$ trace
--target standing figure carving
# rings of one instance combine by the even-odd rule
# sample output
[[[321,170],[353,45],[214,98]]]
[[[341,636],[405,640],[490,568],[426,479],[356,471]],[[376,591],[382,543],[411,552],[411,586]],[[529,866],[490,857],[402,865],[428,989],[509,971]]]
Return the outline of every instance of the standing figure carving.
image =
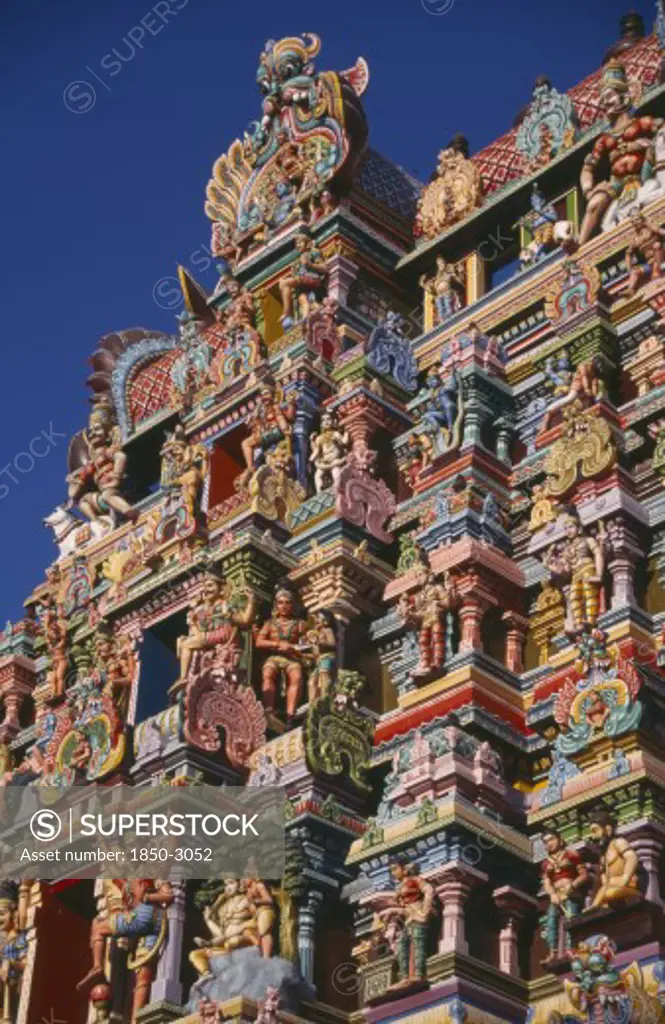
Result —
[[[19,886],[13,881],[0,882],[0,1003],[2,1010],[2,1024],[15,1024],[28,951],[26,924],[27,882]]]
[[[561,517],[565,533],[565,540],[552,546],[543,557],[543,563],[549,571],[554,581],[558,580],[563,584],[568,584],[567,605],[569,629],[578,634],[585,626],[594,626],[597,622],[600,606],[600,597],[605,565],[604,546],[599,540],[586,534],[577,518],[569,513]]]
[[[289,590],[281,587],[276,593],[271,616],[258,631],[255,648],[269,652],[262,671],[262,696],[267,712],[275,712],[279,682],[283,680],[285,687],[287,725],[291,724],[302,697],[308,648],[305,642],[306,622],[296,616],[294,594]]]
[[[438,256],[436,260],[436,271],[432,277],[420,276],[419,283],[426,293],[432,296],[439,324],[463,307],[464,285],[453,264],[448,264],[442,256]]]
[[[334,415],[330,412],[323,412],[321,416],[321,426],[320,431],[312,436],[311,445],[310,461],[314,466],[314,481],[316,493],[320,493],[327,488],[336,484],[341,470],[345,464],[350,445],[350,440],[348,434],[339,430],[336,424]]]
[[[420,579],[420,586],[412,595],[402,595],[399,606],[400,611],[405,621],[418,627],[419,662],[412,675],[427,675],[434,671],[443,667],[446,657],[446,628],[448,615],[458,602],[458,592],[454,580],[446,573],[442,582],[438,581],[434,572],[426,567]]]
[[[130,880],[104,879],[103,884],[103,896],[99,913],[93,920],[91,932],[92,967],[78,985],[79,990],[90,991],[107,981],[113,987],[116,981],[112,973],[107,976],[108,964],[114,961],[108,956],[112,947],[129,949],[127,968],[134,976],[131,1016],[131,1022],[135,1024],[137,1015],[148,1003],[157,963],[168,940],[168,925],[166,910],[175,899],[172,885],[167,881],[148,879],[134,879]]]

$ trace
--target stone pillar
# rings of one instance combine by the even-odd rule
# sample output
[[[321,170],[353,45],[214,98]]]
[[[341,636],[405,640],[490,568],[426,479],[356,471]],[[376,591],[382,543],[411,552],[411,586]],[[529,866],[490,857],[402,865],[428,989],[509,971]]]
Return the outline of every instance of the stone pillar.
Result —
[[[527,914],[537,912],[538,908],[537,900],[510,886],[504,886],[493,891],[493,898],[501,916],[501,929],[499,933],[499,969],[504,973],[517,977],[519,976],[519,952],[518,943],[520,926]]]
[[[529,619],[508,610],[502,617],[507,626],[506,641],[506,668],[518,675],[524,671],[523,658],[523,649],[529,627]]]
[[[463,597],[463,602],[459,610],[459,614],[461,634],[459,648],[460,652],[470,651],[476,649],[482,649],[482,638],[481,631],[482,621],[487,608],[486,602],[472,595]]]
[[[307,894],[305,901],[299,908],[298,917],[298,949],[301,975],[308,984],[314,986],[314,961],[316,926],[316,916],[319,908],[323,901],[323,894],[315,890]]]
[[[158,963],[156,975],[151,990],[151,1002],[167,1001],[179,1006],[183,1001],[183,991],[180,979],[181,962],[185,916],[185,883],[174,883],[175,900],[167,909],[168,925],[168,940]]]
[[[441,903],[443,915],[441,936],[438,948],[439,953],[454,953],[468,954],[468,944],[466,938],[465,906],[469,896],[474,887],[487,881],[487,875],[460,861],[456,861],[443,867],[440,874],[432,880]]]
[[[327,285],[328,296],[336,301],[341,305],[346,305],[350,289],[358,274],[358,266],[343,253],[336,253],[328,260],[327,267],[328,272]]]
[[[644,893],[646,899],[664,908],[665,902],[661,896],[660,881],[660,864],[665,838],[654,830],[647,827],[627,836],[638,857],[647,879],[646,889]]]
[[[624,607],[631,604],[635,604],[634,586],[635,564],[632,558],[625,556],[612,559],[608,566],[612,579],[612,587],[611,608],[615,609]]]
[[[483,422],[484,418],[484,410],[479,404],[473,403],[465,408],[464,417],[464,422],[462,448],[464,448],[481,443]]]

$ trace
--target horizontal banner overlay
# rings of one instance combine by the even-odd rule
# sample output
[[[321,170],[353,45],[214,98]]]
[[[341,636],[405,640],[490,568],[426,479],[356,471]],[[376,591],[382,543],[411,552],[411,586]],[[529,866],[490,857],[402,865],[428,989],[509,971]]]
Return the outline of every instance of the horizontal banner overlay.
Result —
[[[147,873],[165,879],[236,877],[278,880],[284,875],[286,794],[282,786],[253,788],[153,782],[140,786],[86,786],[62,788],[10,785],[0,789],[0,875],[14,879],[119,878],[144,878]]]

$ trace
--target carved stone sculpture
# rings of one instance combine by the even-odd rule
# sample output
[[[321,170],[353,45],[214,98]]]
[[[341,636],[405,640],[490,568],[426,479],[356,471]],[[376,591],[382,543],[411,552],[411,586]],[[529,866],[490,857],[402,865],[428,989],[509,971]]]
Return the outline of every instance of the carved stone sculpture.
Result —
[[[310,461],[314,466],[314,481],[316,492],[320,493],[328,487],[337,483],[341,470],[345,463],[350,444],[350,440],[347,433],[341,431],[337,428],[334,415],[329,412],[323,412],[321,418],[321,426],[320,431],[312,436],[311,444]]]
[[[418,204],[415,229],[416,234],[428,239],[435,237],[480,206],[483,200],[482,181],[480,171],[468,157],[468,142],[461,136],[456,136],[447,148],[441,151],[439,155],[435,179],[425,188]]]
[[[597,539],[587,534],[576,517],[566,514],[561,517],[565,532],[565,540],[549,549],[543,558],[543,562],[554,580],[568,584],[567,604],[569,627],[578,632],[585,626],[594,626],[597,620],[600,606],[600,595],[605,565],[604,547]]]

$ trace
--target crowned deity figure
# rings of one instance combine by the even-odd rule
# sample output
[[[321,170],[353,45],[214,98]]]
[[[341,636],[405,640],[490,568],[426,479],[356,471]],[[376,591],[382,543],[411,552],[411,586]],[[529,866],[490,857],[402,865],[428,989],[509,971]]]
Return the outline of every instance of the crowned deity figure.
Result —
[[[589,909],[601,907],[613,907],[634,899],[639,896],[638,883],[639,859],[635,850],[625,838],[616,835],[616,825],[611,816],[603,809],[591,815],[589,832],[592,844],[600,850],[600,884]]]
[[[250,589],[245,590],[243,610],[234,608],[228,588],[214,571],[208,571],[204,578],[201,593],[188,614],[188,634],[177,639],[177,653],[180,660],[180,678],[171,688],[171,693],[177,693],[187,684],[194,654],[216,649],[216,663],[231,671],[237,667],[241,654],[240,630],[248,629],[254,619],[255,607],[254,595]]]
[[[278,282],[282,304],[282,326],[287,329],[294,325],[295,319],[302,319],[306,318],[323,289],[327,278],[327,270],[322,255],[309,235],[301,231],[295,238],[297,257],[289,272]]]
[[[648,280],[653,280],[662,276],[662,264],[665,257],[665,229],[656,226],[649,221],[639,207],[631,214],[632,237],[626,251],[625,260],[629,275],[626,291],[629,296],[634,296],[642,285]]]
[[[49,595],[44,605],[42,621],[46,649],[49,660],[46,676],[46,681],[50,688],[50,699],[56,700],[64,695],[69,662],[67,621],[63,611],[56,599]]]
[[[210,455],[208,449],[202,444],[188,442],[183,425],[178,424],[173,432],[168,435],[160,451],[162,461],[161,474],[161,484],[165,490],[180,488],[183,502],[191,519],[195,518],[200,506],[200,499],[210,463]]]
[[[306,633],[306,641],[311,645],[313,662],[313,667],[308,679],[308,696],[310,704],[321,697],[326,696],[336,676],[337,661],[336,657],[337,639],[334,615],[329,610],[321,609],[314,613],[314,624]]]
[[[428,567],[424,567],[419,586],[415,593],[402,596],[399,603],[399,609],[406,622],[416,625],[418,629],[419,662],[412,675],[428,675],[433,671],[443,667],[446,655],[446,625],[448,613],[458,604],[458,594],[455,582],[447,573],[442,581],[438,581],[435,573]]]
[[[25,919],[26,915],[27,887],[25,883],[20,887],[13,881],[0,882],[0,998],[2,1009],[2,1024],[15,1024],[28,950]]]
[[[550,951],[547,962],[556,960],[559,953],[559,939],[560,923],[563,918],[569,919],[582,911],[585,896],[591,882],[588,869],[581,856],[576,850],[566,846],[560,833],[556,831],[547,831],[542,838],[548,855],[543,862],[541,871],[544,889],[550,902],[544,921],[544,929],[543,934]]]
[[[280,588],[276,593],[271,616],[262,626],[256,638],[256,648],[270,652],[262,671],[262,701],[269,712],[275,712],[278,684],[281,677],[286,682],[286,708],[287,724],[291,724],[302,697],[305,669],[312,647],[306,643],[307,624],[295,614],[294,594],[286,588]]]
[[[203,917],[210,934],[209,938],[194,938],[197,949],[189,954],[189,960],[202,978],[212,975],[210,959],[242,948],[258,947],[263,958],[271,958],[274,948],[274,933],[276,914],[274,899],[267,885],[259,879],[247,879],[227,878],[221,883],[206,886],[197,902],[202,906]]]
[[[600,596],[605,566],[604,546],[599,540],[585,534],[581,524],[574,515],[566,514],[561,517],[566,538],[562,543],[552,545],[543,558],[543,563],[554,579],[558,578],[568,585],[567,599],[569,624],[577,634],[586,626],[594,626],[597,621],[600,605]]]
[[[109,955],[113,947],[128,950],[127,969],[135,975],[130,1021],[135,1024],[137,1015],[148,1003],[158,960],[168,940],[168,923],[166,911],[176,897],[169,881],[146,879],[103,879],[103,892],[99,911],[92,923],[91,934],[92,966],[77,987],[81,990],[92,992],[96,986],[108,981],[112,987],[117,979],[106,973],[115,960]]]
[[[610,126],[599,135],[590,154],[586,157],[580,179],[582,191],[588,203],[578,240],[583,245],[594,233],[613,200],[625,203],[635,196],[643,183],[653,176],[656,163],[655,152],[655,138],[663,124],[663,120],[649,115],[637,116],[632,113],[631,86],[627,79],[625,68],[616,58],[611,58],[605,66],[599,100],[601,108]],[[609,160],[610,176],[608,181],[596,182],[596,170],[604,159]]]
[[[328,487],[336,484],[342,469],[346,462],[346,458],[350,447],[350,439],[347,433],[340,431],[336,425],[335,416],[330,412],[323,412],[321,416],[321,424],[320,431],[312,435],[309,460],[314,466],[314,481],[316,492],[320,493]]]
[[[436,270],[432,277],[421,275],[419,282],[425,293],[431,295],[439,322],[440,323],[459,310],[463,306],[464,284],[456,270],[455,266],[446,262],[442,255],[438,255],[436,261]]]
[[[247,418],[249,434],[241,443],[242,454],[245,460],[246,468],[237,481],[237,487],[241,489],[246,487],[258,463],[264,460],[267,453],[274,449],[282,442],[286,442],[290,454],[294,420],[296,412],[295,397],[292,393],[286,400],[281,400],[277,387],[272,383],[264,383],[260,390],[259,399],[255,407]]]
[[[127,457],[122,449],[119,429],[114,423],[112,413],[108,406],[100,404],[91,411],[88,427],[75,440],[70,449],[70,457],[74,454],[79,464],[67,476],[69,498],[92,521],[116,511],[130,520],[135,520],[138,514],[121,494],[125,482]]]
[[[109,627],[102,625],[96,631],[93,650],[93,668],[105,692],[109,694],[120,710],[126,708],[128,696],[136,670],[136,656],[133,643],[128,636],[114,635]]]
[[[429,924],[434,912],[435,893],[432,885],[420,877],[419,866],[401,857],[391,864],[390,872],[395,885],[394,892],[382,900],[385,905],[378,911],[376,919],[380,930],[397,958],[398,979],[393,989],[407,988],[415,982],[426,981],[427,938]]]
[[[603,364],[599,356],[580,362],[571,372],[567,356],[563,355],[556,365],[551,357],[546,361],[545,372],[554,388],[554,398],[549,404],[542,422],[541,431],[548,430],[555,413],[569,406],[576,401],[590,403],[596,402],[603,392],[602,372]]]

